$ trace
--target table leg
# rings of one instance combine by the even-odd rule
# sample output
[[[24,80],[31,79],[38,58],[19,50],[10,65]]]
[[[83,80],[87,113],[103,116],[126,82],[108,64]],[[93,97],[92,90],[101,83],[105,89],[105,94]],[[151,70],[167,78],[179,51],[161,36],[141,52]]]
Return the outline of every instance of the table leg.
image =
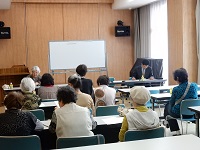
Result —
[[[152,110],[154,110],[154,107],[155,99],[152,99]]]
[[[198,113],[196,113],[196,134],[199,138],[199,119],[200,117]]]

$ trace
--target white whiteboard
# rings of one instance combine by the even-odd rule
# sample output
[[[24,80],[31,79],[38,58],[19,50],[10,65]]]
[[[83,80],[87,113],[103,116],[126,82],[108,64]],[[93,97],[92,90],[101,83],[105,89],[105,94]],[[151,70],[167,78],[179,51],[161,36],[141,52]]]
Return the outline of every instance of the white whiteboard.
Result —
[[[78,65],[82,64],[84,64],[89,68],[106,68],[106,56],[105,45],[105,41],[101,40],[97,41],[55,41],[49,42],[49,64],[50,70],[56,70],[75,69]]]

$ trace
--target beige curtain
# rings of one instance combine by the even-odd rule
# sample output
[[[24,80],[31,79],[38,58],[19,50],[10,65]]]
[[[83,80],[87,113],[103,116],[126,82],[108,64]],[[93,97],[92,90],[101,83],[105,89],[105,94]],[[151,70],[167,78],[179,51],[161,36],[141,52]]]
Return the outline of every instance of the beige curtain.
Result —
[[[200,0],[197,0],[196,11],[196,29],[197,35],[196,33],[197,37],[197,50],[198,64],[198,74],[197,83],[200,84]]]

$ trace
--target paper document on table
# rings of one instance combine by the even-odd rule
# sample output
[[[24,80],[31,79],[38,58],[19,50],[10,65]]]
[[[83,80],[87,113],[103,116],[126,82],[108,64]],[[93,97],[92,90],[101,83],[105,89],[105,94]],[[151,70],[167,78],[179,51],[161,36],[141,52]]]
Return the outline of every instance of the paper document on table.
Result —
[[[108,118],[102,119],[106,124],[115,124],[122,123],[123,119],[123,117],[112,117]]]
[[[45,127],[49,127],[51,120],[44,120],[46,121],[41,121],[42,123]]]
[[[54,101],[52,102],[42,102],[39,107],[53,107],[51,106],[59,107],[58,101]]]

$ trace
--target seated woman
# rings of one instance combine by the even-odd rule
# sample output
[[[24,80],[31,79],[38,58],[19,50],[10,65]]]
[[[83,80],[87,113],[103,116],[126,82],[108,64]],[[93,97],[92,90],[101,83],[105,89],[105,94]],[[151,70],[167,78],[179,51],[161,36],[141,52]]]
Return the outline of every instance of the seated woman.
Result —
[[[102,95],[101,100],[103,100],[107,106],[110,105],[115,105],[115,101],[116,91],[114,88],[108,87],[109,81],[109,80],[108,76],[104,75],[101,75],[97,80],[97,84],[99,87],[95,89],[96,96],[100,94],[97,93],[99,92],[96,92],[96,90],[100,89],[105,93],[103,94]],[[95,105],[95,107],[98,102],[97,100],[98,98],[96,97],[96,101]],[[100,93],[100,90],[99,91]]]
[[[40,68],[37,66],[33,66],[32,70],[32,74],[28,75],[28,77],[32,78],[36,85],[36,86],[40,85],[41,81],[40,83],[41,77],[39,74],[40,74]]]
[[[10,92],[5,98],[4,103],[7,109],[5,112],[0,114],[0,136],[23,136],[30,135],[32,134],[34,130],[41,130],[44,128],[42,123],[30,112],[26,111],[27,112],[24,112],[20,110],[22,106],[22,102],[24,98],[24,96],[19,92]]]
[[[68,86],[64,87],[62,87],[58,89],[57,96],[57,100],[58,98],[60,108],[55,109],[54,113],[53,113],[51,122],[49,128],[50,131],[57,134],[57,138],[61,137],[65,137],[84,136],[89,136],[94,135],[92,131],[92,121],[90,117],[90,113],[88,108],[86,108],[76,105],[77,96],[76,95],[75,91],[72,87]]]
[[[82,85],[81,78],[75,74],[71,76],[68,79],[68,85],[73,87],[75,90],[77,95],[77,99],[76,104],[83,107],[86,107],[92,110],[93,114],[94,115],[95,115],[95,111],[94,104],[92,97],[88,94],[84,93],[81,92],[80,89]]]
[[[41,79],[41,85],[39,89],[38,90],[38,96],[42,99],[56,99],[56,95],[58,88],[57,86],[54,86],[54,80],[52,76],[50,75],[52,74],[46,73],[44,74],[43,75]]]
[[[119,134],[119,139],[120,141],[124,141],[124,136],[126,131],[129,130],[143,130],[148,129],[155,128],[159,126],[159,119],[158,114],[154,111],[150,109],[148,109],[145,105],[150,98],[150,94],[149,90],[142,86],[134,86],[130,91],[130,98],[133,102],[133,105],[134,109],[128,110],[130,111],[126,114],[125,115],[122,124]]]
[[[173,131],[177,131],[178,132],[175,134],[179,135],[180,134],[180,130],[176,119],[172,119],[172,117],[175,118],[180,118],[180,105],[182,100],[187,99],[197,99],[198,97],[198,92],[197,94],[198,87],[196,83],[189,83],[188,80],[188,74],[185,68],[180,68],[176,70],[175,71],[173,74],[174,79],[179,85],[173,88],[171,97],[169,103],[165,105],[164,116],[166,119],[168,121],[171,132]],[[193,116],[187,115],[182,116],[185,118],[190,118]]]
[[[21,82],[20,87],[22,92],[24,96],[25,97],[23,101],[22,108],[24,110],[29,110],[36,109],[38,108],[41,101],[41,98],[37,95],[35,93],[35,85],[34,81],[30,78],[28,77],[26,77],[22,79]]]

